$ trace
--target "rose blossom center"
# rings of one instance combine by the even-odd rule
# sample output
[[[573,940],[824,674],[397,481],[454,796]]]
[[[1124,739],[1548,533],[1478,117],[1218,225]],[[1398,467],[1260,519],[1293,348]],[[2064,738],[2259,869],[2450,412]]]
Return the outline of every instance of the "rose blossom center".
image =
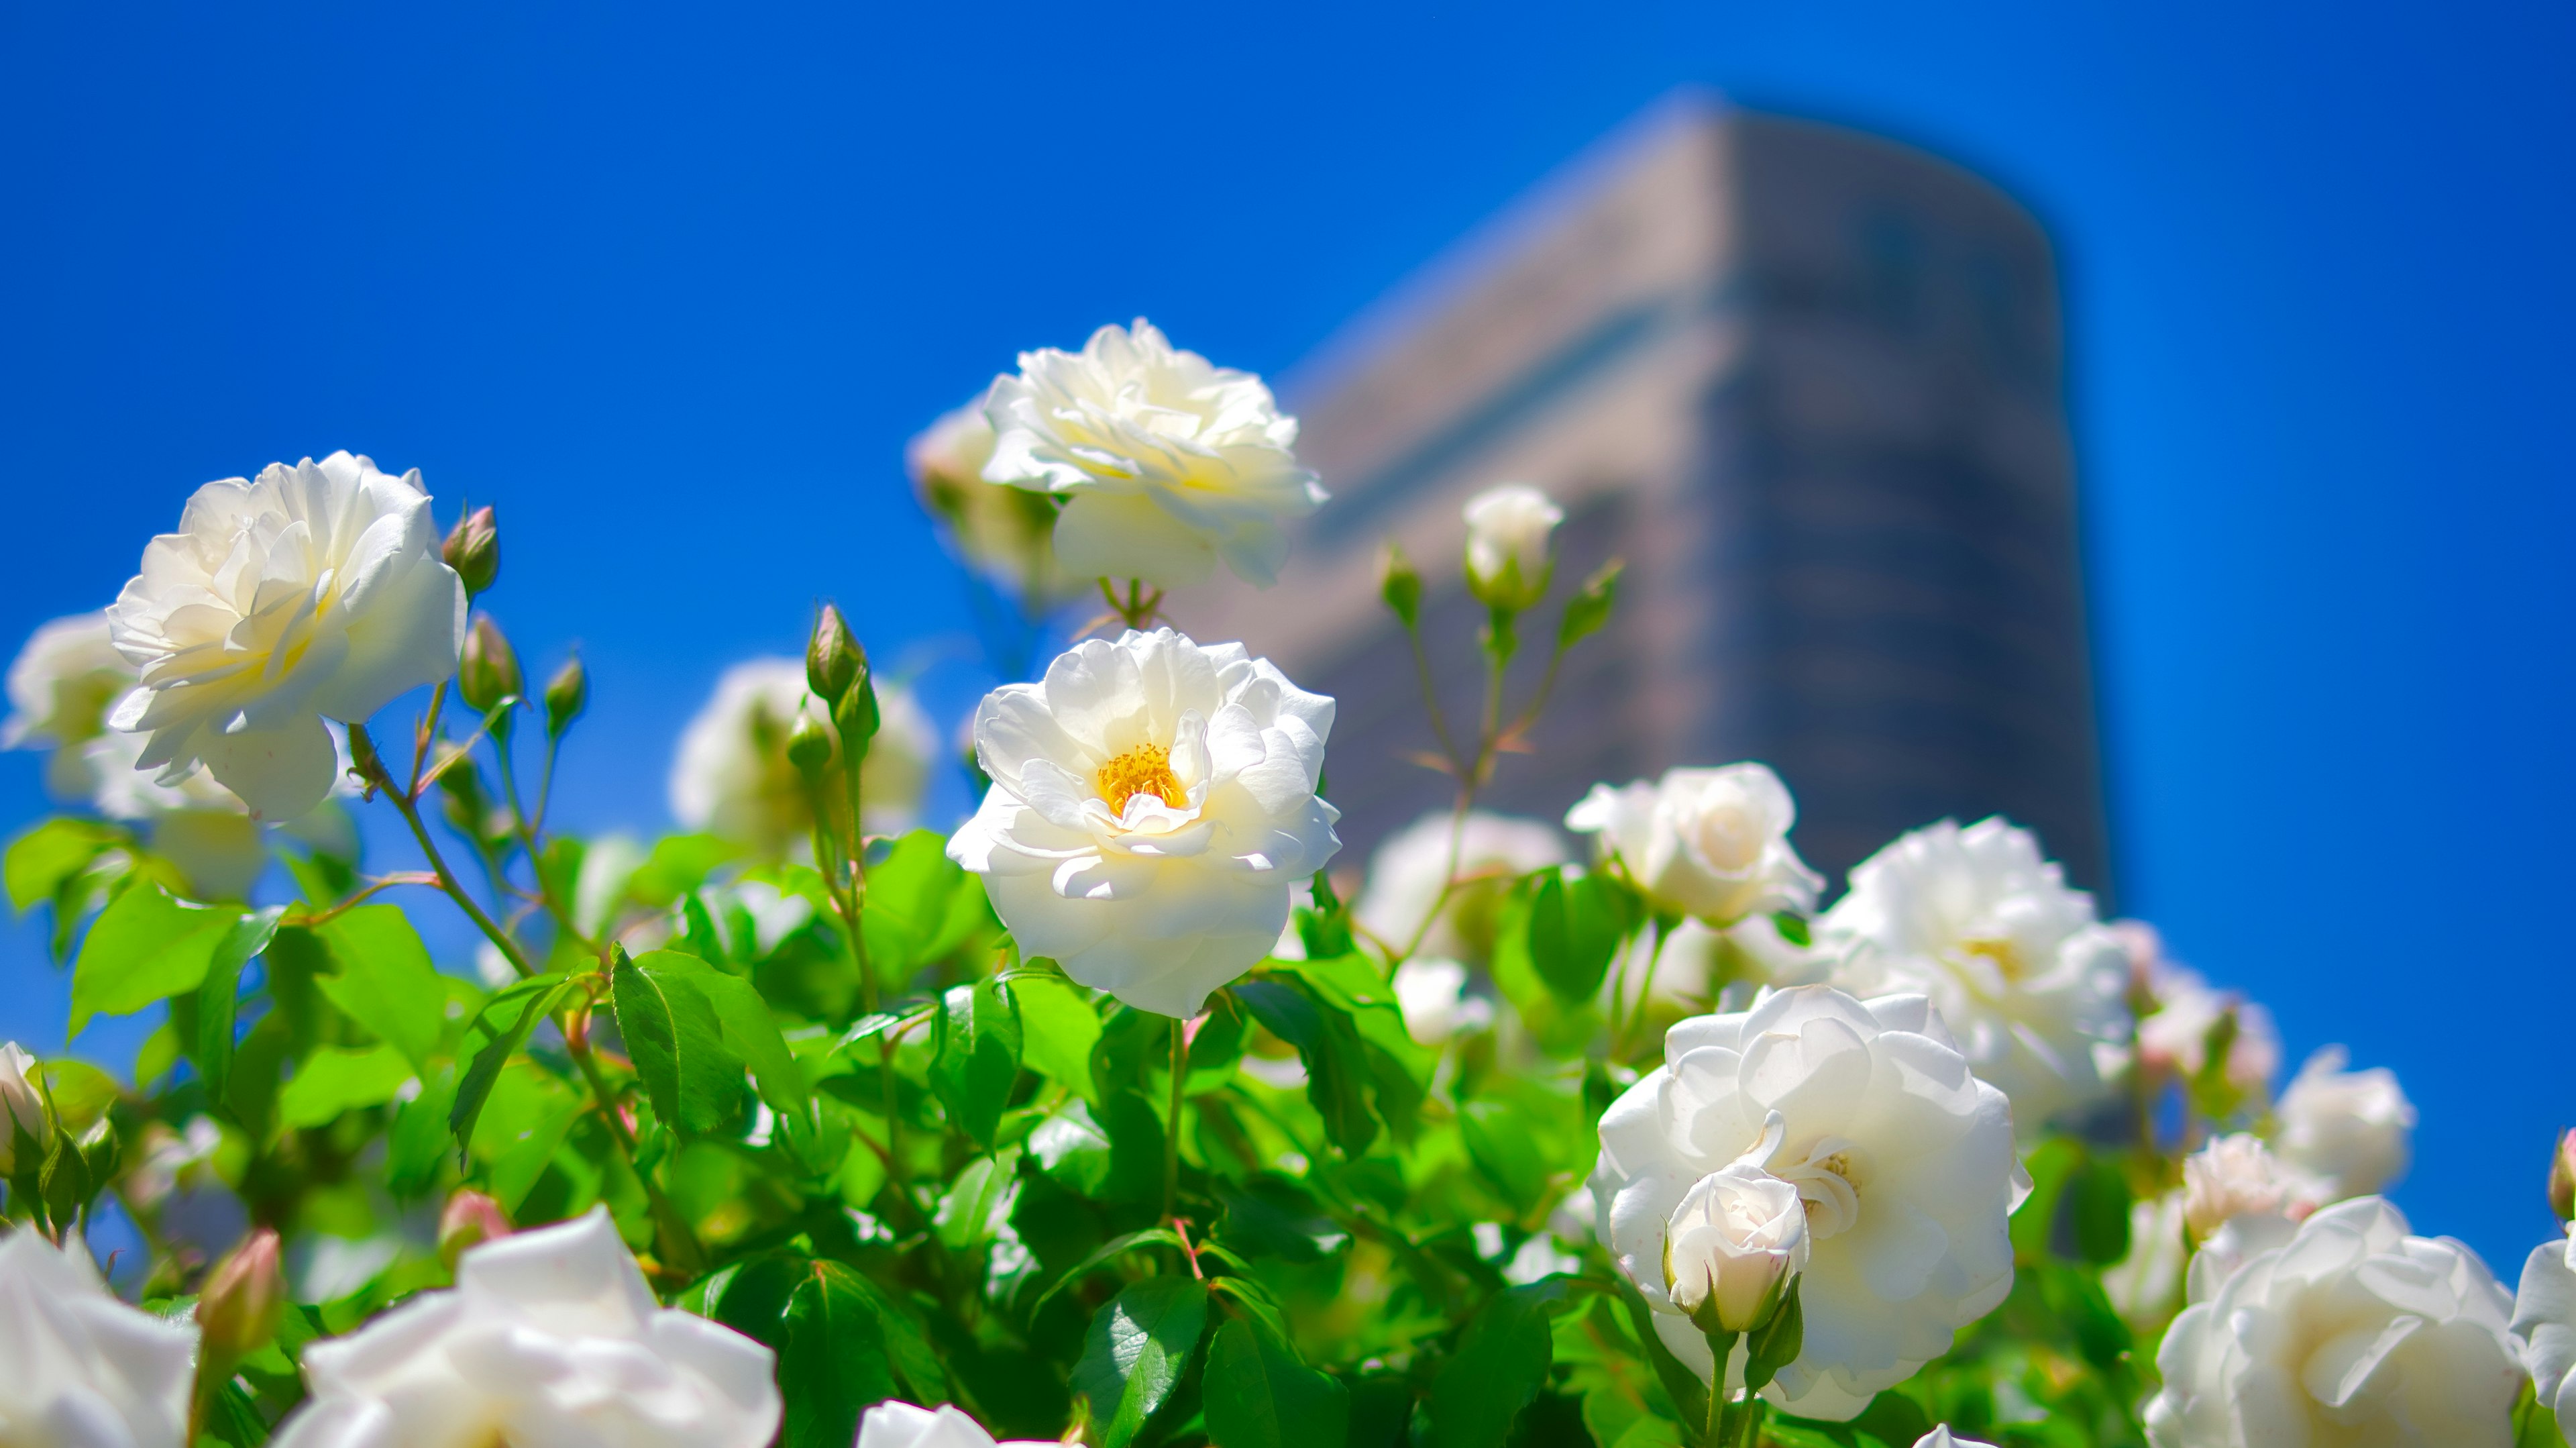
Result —
[[[1714,869],[1732,873],[1746,871],[1759,862],[1765,837],[1758,821],[1736,801],[1720,800],[1706,803],[1691,828],[1692,840],[1705,861]]]
[[[1797,1188],[1805,1208],[1810,1239],[1819,1240],[1835,1236],[1856,1226],[1860,1210],[1859,1189],[1867,1184],[1870,1174],[1866,1154],[1854,1143],[1839,1137],[1826,1137],[1813,1144],[1803,1161],[1783,1167],[1775,1155],[1770,1171]]]
[[[1963,940],[1960,948],[1967,954],[1981,956],[1991,960],[2007,981],[2018,981],[2024,976],[2025,970],[2021,955],[2014,942],[2008,938],[1992,937],[1980,937]]]
[[[1188,795],[1171,769],[1168,747],[1141,745],[1111,758],[1096,771],[1095,782],[1101,798],[1113,814],[1123,816],[1130,800],[1140,794],[1151,794],[1168,807],[1184,807]]]

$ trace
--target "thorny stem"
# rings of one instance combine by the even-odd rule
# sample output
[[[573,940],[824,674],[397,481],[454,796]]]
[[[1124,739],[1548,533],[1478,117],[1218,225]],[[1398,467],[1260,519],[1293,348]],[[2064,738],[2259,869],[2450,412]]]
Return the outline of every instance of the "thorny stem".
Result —
[[[308,927],[324,924],[358,906],[384,890],[401,885],[416,885],[439,887],[441,883],[435,873],[423,871],[393,872],[373,880],[362,889],[324,910],[285,917],[282,923]]]
[[[443,857],[420,814],[414,792],[398,788],[383,773],[380,761],[368,783],[373,783],[402,816],[431,868],[438,884],[503,955],[522,979],[533,978],[537,973],[516,941],[493,920],[463,887]],[[374,758],[372,740],[353,751],[363,758]],[[364,725],[350,725],[354,739],[365,739]]]
[[[1439,700],[1425,646],[1417,622],[1406,626],[1417,677],[1437,740],[1454,769],[1460,768],[1461,761]]]

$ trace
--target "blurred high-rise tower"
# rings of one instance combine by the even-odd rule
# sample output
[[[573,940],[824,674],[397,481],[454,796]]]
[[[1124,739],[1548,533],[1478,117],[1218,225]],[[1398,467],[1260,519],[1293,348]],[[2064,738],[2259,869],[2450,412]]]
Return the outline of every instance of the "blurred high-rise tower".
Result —
[[[1200,637],[1240,637],[1340,703],[1329,780],[1356,863],[1385,834],[1450,799],[1450,782],[1405,757],[1431,747],[1409,655],[1374,586],[1382,541],[1398,539],[1434,589],[1425,609],[1438,683],[1455,717],[1474,717],[1477,607],[1456,586],[1464,500],[1495,481],[1533,481],[1566,505],[1559,594],[1610,555],[1628,563],[1619,614],[1606,636],[1577,652],[1527,756],[1506,759],[1490,803],[1555,819],[1594,779],[1620,781],[1680,764],[1759,759],[1777,768],[1800,802],[1799,848],[1834,878],[1903,828],[2000,812],[2034,828],[2079,886],[2110,887],[2063,380],[2057,284],[2047,234],[2000,190],[1957,166],[1881,138],[1683,97],[1636,121],[1361,317],[1283,385],[1305,428],[1300,450],[1336,496],[1307,526],[1277,589],[1206,588],[1175,610]],[[1554,629],[1553,604],[1526,627],[1526,689]]]

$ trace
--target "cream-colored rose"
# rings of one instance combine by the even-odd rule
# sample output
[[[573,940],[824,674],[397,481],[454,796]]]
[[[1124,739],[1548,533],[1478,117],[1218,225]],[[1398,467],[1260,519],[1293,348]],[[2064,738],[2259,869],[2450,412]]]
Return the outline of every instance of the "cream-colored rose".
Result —
[[[1795,821],[1794,802],[1775,774],[1762,764],[1741,763],[1720,768],[1675,768],[1653,783],[1641,780],[1617,789],[1599,783],[1565,816],[1568,829],[1596,835],[1600,855],[1616,861],[1654,904],[1722,928],[1757,912],[1811,909],[1822,880],[1799,859],[1786,838]]]
[[[1994,1448],[1991,1444],[1954,1436],[1946,1423],[1935,1427],[1916,1441],[1912,1448]]]
[[[775,857],[809,853],[813,814],[804,779],[786,754],[787,738],[801,715],[828,726],[828,710],[809,694],[803,661],[774,657],[748,660],[725,671],[711,697],[683,732],[668,784],[671,815],[685,828],[713,833]],[[881,722],[861,768],[862,808],[868,834],[898,834],[917,825],[939,734],[908,688],[881,681],[875,683]]]
[[[1491,1018],[1491,1003],[1466,992],[1469,974],[1462,962],[1417,954],[1398,965],[1391,980],[1409,1036],[1425,1045],[1442,1045],[1461,1032],[1482,1028]]]
[[[2133,1202],[2130,1213],[2129,1248],[2125,1258],[2102,1271],[2102,1284],[2106,1295],[2131,1326],[2145,1330],[2158,1330],[2179,1306],[2184,1273],[2191,1251],[2184,1225],[2184,1193],[2170,1191]]]
[[[1711,1173],[1689,1188],[1667,1222],[1665,1276],[1672,1303],[1704,1331],[1746,1332],[1768,1320],[1786,1283],[1806,1269],[1809,1256],[1808,1211],[1797,1186],[1741,1160]]]
[[[1472,593],[1489,606],[1513,610],[1528,608],[1545,595],[1552,569],[1551,540],[1565,513],[1541,489],[1525,484],[1511,483],[1491,487],[1471,498],[1463,509],[1468,531],[1465,571]]]
[[[2576,1446],[2576,1367],[2576,1256],[2576,1239],[2563,1237],[2535,1248],[2526,1260],[2509,1329],[2520,1342],[2526,1368],[2533,1377],[2537,1401],[2553,1411],[2562,1440]]]
[[[1420,933],[1420,954],[1480,962],[1490,956],[1498,911],[1513,878],[1567,860],[1565,844],[1555,829],[1540,821],[1472,810],[1461,821],[1446,810],[1430,812],[1386,839],[1370,857],[1367,879],[1352,907],[1353,917],[1371,936],[1400,951]],[[1453,829],[1457,886],[1450,889]],[[1439,917],[1424,928],[1436,908]]]
[[[420,1293],[347,1336],[313,1344],[302,1354],[310,1395],[273,1439],[278,1448],[481,1448],[494,1444],[543,1444],[553,1448],[765,1448],[783,1414],[771,1350],[745,1336],[694,1314],[660,1306],[603,1208],[579,1219],[486,1242],[462,1254],[454,1290]]]
[[[2226,1048],[2225,1078],[2235,1089],[2259,1100],[2267,1097],[2281,1060],[2280,1040],[2269,1011],[2239,993],[2214,990],[2202,976],[2165,956],[2159,934],[2144,922],[2123,919],[2107,926],[2127,951],[2134,976],[2142,980],[2156,1007],[2137,1022],[2136,1043],[2139,1060],[2155,1068],[2195,1078],[2206,1068],[2212,1033],[2231,1015],[2235,1023]]]
[[[2417,1115],[2392,1072],[2385,1068],[2346,1072],[2346,1050],[2336,1045],[2316,1052],[2302,1067],[2277,1104],[2273,1146],[2285,1164],[2322,1182],[2321,1196],[2329,1201],[2376,1192],[2403,1176],[2409,1161],[2411,1132]]]
[[[1917,990],[1929,996],[1980,1076],[2002,1088],[2011,1099],[2017,1128],[2027,1139],[2063,1112],[2088,1105],[2105,1090],[2095,1051],[2124,1044],[2128,1036],[2126,955],[2118,939],[2096,922],[2091,896],[2065,887],[2059,866],[2042,858],[2035,838],[1998,817],[1964,828],[1948,820],[1905,835],[1852,869],[1850,891],[1816,923],[1818,940],[1844,957],[1836,982],[1861,994]]]
[[[2007,1219],[2030,1185],[2017,1163],[2009,1107],[2001,1091],[1975,1077],[1923,996],[1890,996],[1864,1003],[1826,986],[1765,993],[1749,1011],[1685,1019],[1665,1035],[1665,1061],[1613,1103],[1600,1121],[1601,1156],[1590,1183],[1600,1240],[1651,1309],[1657,1333],[1679,1359],[1707,1380],[1718,1370],[1703,1335],[1671,1297],[1663,1268],[1676,1212],[1703,1178],[1739,1160],[1791,1184],[1803,1202],[1810,1257],[1801,1279],[1803,1350],[1763,1393],[1799,1415],[1848,1420],[1874,1396],[1947,1350],[1957,1329],[1996,1307],[2009,1292],[2014,1271]]]
[[[2185,1220],[2194,1237],[2207,1238],[2232,1219],[2267,1214],[2304,1214],[2316,1204],[2301,1197],[2298,1186],[2260,1139],[2246,1132],[2218,1137],[2183,1161]]]
[[[76,1237],[69,1251],[57,1249],[35,1230],[22,1226],[0,1241],[0,1443],[23,1448],[177,1448],[186,1444],[197,1343],[196,1329],[128,1306],[109,1293]]]
[[[942,1405],[934,1410],[890,1399],[868,1408],[861,1420],[855,1448],[1053,1448],[1049,1445],[1021,1440],[1000,1444],[980,1424],[952,1405]]]
[[[0,726],[0,749],[50,749],[45,775],[48,792],[61,801],[88,801],[98,782],[85,744],[103,734],[110,707],[136,683],[137,671],[113,646],[106,613],[98,612],[51,620],[33,632],[8,671],[6,686],[12,713]]]
[[[1215,367],[1198,354],[1173,349],[1161,333],[1139,318],[1132,330],[1103,326],[1078,354],[1047,349],[1021,354],[1018,374],[996,378],[984,408],[997,437],[984,479],[1064,498],[1052,535],[1059,565],[1071,577],[1142,580],[1153,585],[1184,585],[1208,578],[1220,557],[1238,577],[1263,587],[1273,582],[1289,548],[1281,523],[1312,514],[1328,495],[1294,456],[1297,421],[1279,412],[1268,389],[1251,374]]]
[[[334,785],[338,756],[323,719],[360,722],[404,692],[454,675],[466,627],[466,590],[446,562],[417,470],[395,477],[378,471],[370,460],[341,452],[320,461],[270,465],[253,482],[237,478],[206,484],[190,499],[177,533],[156,537],[108,616],[115,646],[139,670],[141,687],[117,704],[110,725],[149,736],[139,762],[174,779],[200,760],[262,819],[292,819],[319,804]]]
[[[1067,575],[1056,563],[1052,541],[1058,506],[1049,495],[986,481],[982,475],[994,452],[996,436],[979,399],[940,418],[910,442],[905,453],[909,471],[922,506],[945,525],[949,543],[962,562],[1033,609],[1043,609],[1090,589],[1091,578]]]
[[[2283,1245],[2257,1254],[2172,1322],[2156,1355],[2163,1386],[2143,1415],[2154,1448],[2381,1448],[2385,1445],[2504,1448],[2512,1442],[2511,1408],[2525,1375],[2507,1330],[2513,1299],[2472,1252],[2455,1241],[2412,1236],[2404,1216],[2377,1197],[2363,1197],[2319,1210]]]
[[[987,696],[976,714],[976,754],[992,786],[976,815],[949,840],[948,856],[984,878],[991,902],[1025,956],[1052,956],[1072,978],[1143,1010],[1185,1019],[1270,951],[1287,921],[1293,884],[1310,879],[1338,849],[1335,808],[1315,796],[1334,701],[1296,689],[1276,668],[1233,643],[1207,647],[1164,629],[1081,643],[1052,662],[1042,683],[1008,685]]]

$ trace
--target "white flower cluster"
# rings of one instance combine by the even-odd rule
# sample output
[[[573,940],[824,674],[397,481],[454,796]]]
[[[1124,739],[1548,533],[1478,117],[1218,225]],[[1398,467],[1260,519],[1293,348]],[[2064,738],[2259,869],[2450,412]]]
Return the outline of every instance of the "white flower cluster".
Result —
[[[788,737],[801,717],[828,725],[828,710],[809,693],[805,663],[788,658],[755,658],[730,667],[719,679],[715,691],[683,730],[667,787],[672,817],[685,828],[708,831],[774,858],[808,851],[814,816],[804,780],[787,755]],[[938,732],[911,691],[899,684],[875,684],[881,722],[859,770],[864,827],[871,834],[899,834],[918,824],[933,762],[941,752]]]

